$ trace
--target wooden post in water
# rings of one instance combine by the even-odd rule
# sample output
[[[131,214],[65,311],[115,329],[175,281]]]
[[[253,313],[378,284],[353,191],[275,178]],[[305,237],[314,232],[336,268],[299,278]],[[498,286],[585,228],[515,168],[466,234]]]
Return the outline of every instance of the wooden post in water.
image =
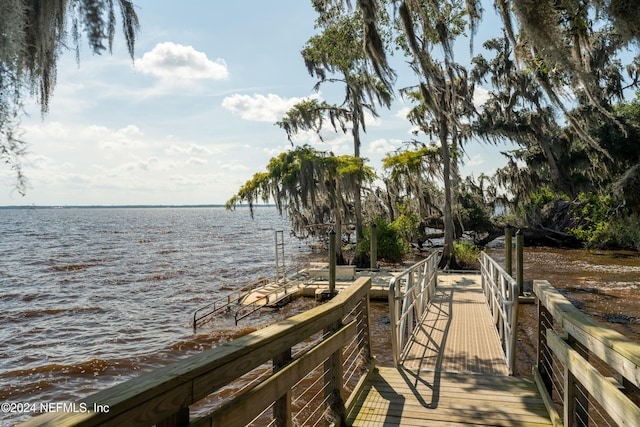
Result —
[[[370,229],[370,268],[373,270],[377,269],[377,227],[375,223],[372,223]]]
[[[334,297],[332,296],[335,295],[336,268],[336,231],[332,229],[329,234],[329,289],[330,297]]]
[[[505,249],[505,270],[509,276],[512,276],[512,228],[509,224],[505,228],[505,243],[504,241]]]
[[[523,257],[524,237],[520,230],[516,234],[516,282],[518,286],[519,290],[519,295],[522,296],[524,295],[523,288]]]

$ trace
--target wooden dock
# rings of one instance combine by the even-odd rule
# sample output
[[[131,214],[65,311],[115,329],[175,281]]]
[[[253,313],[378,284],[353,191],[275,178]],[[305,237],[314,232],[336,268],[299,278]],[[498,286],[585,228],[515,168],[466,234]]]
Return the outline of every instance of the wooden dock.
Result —
[[[501,426],[525,425],[532,426],[550,426],[551,422],[544,404],[533,381],[509,376],[505,358],[480,283],[480,274],[441,274],[427,314],[407,344],[399,368],[380,368],[373,374],[351,412],[349,422],[354,426],[492,425]]]
[[[259,330],[83,398],[76,404],[108,411],[50,412],[30,419],[20,426],[93,427],[109,425],[180,427],[329,425],[342,426],[496,426],[605,425],[640,426],[640,345],[584,315],[547,281],[534,280],[538,319],[537,363],[533,370],[534,381],[508,375],[514,372],[519,288],[516,281],[484,253],[481,257],[481,274],[445,274],[437,270],[437,253],[396,274],[362,273],[333,298],[309,310]],[[377,367],[372,354],[369,303],[374,287],[387,283],[394,367]],[[219,310],[215,304],[206,310]]]

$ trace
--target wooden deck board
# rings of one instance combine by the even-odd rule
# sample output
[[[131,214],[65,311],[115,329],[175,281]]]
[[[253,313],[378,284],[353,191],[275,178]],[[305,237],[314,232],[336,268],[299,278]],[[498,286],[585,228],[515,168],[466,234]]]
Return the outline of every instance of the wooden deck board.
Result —
[[[507,375],[508,371],[500,345],[479,281],[479,276],[471,274],[467,275],[456,274],[454,275],[441,275],[431,309],[414,338],[407,346],[407,351],[402,364],[406,367],[430,370],[484,373]]]
[[[348,425],[359,426],[526,426],[551,426],[549,416],[534,384],[528,380],[509,376],[503,353],[479,283],[479,276],[469,275],[441,275],[433,303],[419,330],[407,347],[401,369],[380,367],[371,377],[350,415]]]

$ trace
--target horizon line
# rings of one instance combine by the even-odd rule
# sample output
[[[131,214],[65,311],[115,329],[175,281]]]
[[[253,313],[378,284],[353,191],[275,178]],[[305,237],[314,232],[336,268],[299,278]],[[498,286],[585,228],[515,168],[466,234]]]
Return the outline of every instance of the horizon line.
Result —
[[[225,207],[225,204],[181,204],[177,205],[167,204],[133,204],[111,205],[37,205],[32,204],[28,205],[0,205],[0,209],[73,209],[77,208],[82,209],[113,208],[198,208]],[[253,207],[275,207],[275,204],[254,204]],[[245,207],[249,207],[249,204],[238,204],[236,207],[244,208]]]

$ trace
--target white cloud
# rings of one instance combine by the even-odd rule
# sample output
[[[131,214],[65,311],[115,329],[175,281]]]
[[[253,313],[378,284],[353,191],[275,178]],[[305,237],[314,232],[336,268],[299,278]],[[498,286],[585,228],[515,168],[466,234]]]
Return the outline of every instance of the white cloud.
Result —
[[[373,154],[385,155],[390,152],[397,150],[402,144],[402,140],[396,139],[377,139],[370,143],[368,151]]]
[[[473,101],[476,108],[480,108],[481,107],[486,103],[490,96],[490,92],[486,89],[480,86],[476,86],[474,92]]]
[[[265,96],[260,94],[254,94],[253,96],[238,94],[234,94],[223,99],[222,106],[233,113],[240,114],[242,118],[249,121],[268,122],[274,122],[282,118],[287,111],[291,109],[294,105],[304,100],[310,99],[319,98],[320,94],[315,94],[305,98],[300,98],[296,97],[290,98],[283,98],[274,94],[269,94]]]
[[[223,59],[210,60],[205,53],[198,51],[191,46],[186,46],[170,42],[158,43],[151,51],[145,53],[140,60],[137,61],[135,67],[143,73],[154,75],[166,79],[185,79],[189,80],[198,79],[205,79],[218,80],[227,79],[229,75],[227,65]]]
[[[404,107],[400,109],[399,109],[395,115],[398,119],[399,118],[407,120],[407,117],[410,112],[411,112],[412,108],[410,107]]]
[[[484,164],[485,162],[483,156],[480,154],[476,154],[474,155],[464,162],[466,167],[476,167]]]
[[[208,160],[196,157],[191,157],[188,161],[188,165],[191,166],[205,165],[208,164]]]
[[[187,145],[183,145],[173,144],[168,148],[164,151],[168,154],[178,154],[201,155],[212,155],[213,151],[205,146],[192,143]]]

